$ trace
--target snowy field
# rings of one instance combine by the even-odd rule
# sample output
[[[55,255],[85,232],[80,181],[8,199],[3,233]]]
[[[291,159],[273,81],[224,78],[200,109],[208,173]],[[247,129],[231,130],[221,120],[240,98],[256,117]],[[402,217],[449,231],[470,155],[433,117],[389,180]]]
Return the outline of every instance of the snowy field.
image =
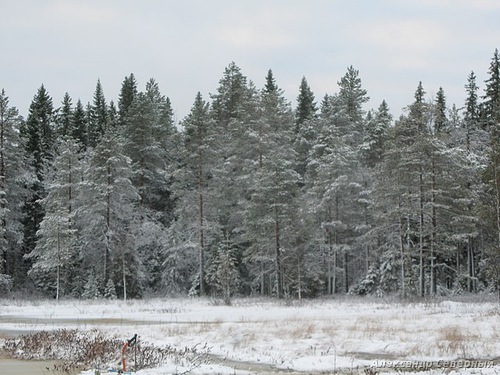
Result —
[[[402,373],[500,374],[500,305],[490,302],[434,302],[412,303],[384,302],[380,300],[342,299],[303,301],[283,301],[256,299],[241,299],[233,301],[232,306],[219,305],[212,300],[180,298],[128,301],[63,301],[58,304],[52,301],[24,302],[0,299],[0,346],[5,342],[5,338],[21,334],[63,328],[76,328],[82,331],[98,330],[106,335],[125,340],[138,333],[140,342],[183,349],[196,347],[206,354],[205,360],[195,365],[186,362],[166,363],[159,368],[137,371],[141,375],[151,375],[181,373],[206,374],[303,374],[338,373],[351,374]],[[82,374],[94,374],[94,370],[88,369]]]

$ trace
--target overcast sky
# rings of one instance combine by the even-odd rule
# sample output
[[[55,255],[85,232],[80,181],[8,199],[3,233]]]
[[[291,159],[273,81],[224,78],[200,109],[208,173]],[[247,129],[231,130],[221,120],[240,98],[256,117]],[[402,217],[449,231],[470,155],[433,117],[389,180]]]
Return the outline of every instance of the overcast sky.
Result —
[[[306,77],[318,101],[327,93],[338,92],[337,83],[350,65],[359,70],[363,85],[371,99],[366,109],[377,108],[384,98],[394,114],[399,115],[403,107],[411,103],[417,83],[421,80],[430,99],[442,85],[450,105],[462,106],[465,97],[464,85],[471,70],[475,71],[482,91],[494,49],[500,47],[500,1],[493,0],[142,0],[0,0],[0,87],[5,89],[10,101],[25,116],[32,98],[43,82],[58,107],[65,92],[69,93],[75,103],[79,98],[85,103],[92,99],[97,79],[101,80],[107,101],[116,101],[124,76],[134,73],[142,91],[148,78],[155,78],[164,94],[171,99],[178,121],[187,114],[198,90],[208,99],[216,89],[225,67],[233,60],[248,78],[261,88],[268,69],[272,69],[278,84],[295,107],[301,76]]]

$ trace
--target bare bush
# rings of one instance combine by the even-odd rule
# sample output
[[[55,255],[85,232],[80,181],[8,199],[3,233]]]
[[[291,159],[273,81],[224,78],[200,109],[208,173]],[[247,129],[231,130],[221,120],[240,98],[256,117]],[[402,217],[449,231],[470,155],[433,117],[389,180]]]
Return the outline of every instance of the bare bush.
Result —
[[[44,331],[7,340],[3,347],[3,352],[9,356],[20,359],[31,360],[57,360],[62,362],[56,367],[72,370],[84,367],[93,367],[100,368],[119,364],[120,351],[124,343],[121,339],[105,337],[98,329],[84,332],[72,329],[61,329],[53,331]],[[136,347],[131,348],[133,368],[137,370],[157,367],[168,362],[191,368],[195,368],[208,361],[209,353],[209,348],[205,346],[184,347],[181,351],[170,346],[160,347],[144,342],[138,342]]]

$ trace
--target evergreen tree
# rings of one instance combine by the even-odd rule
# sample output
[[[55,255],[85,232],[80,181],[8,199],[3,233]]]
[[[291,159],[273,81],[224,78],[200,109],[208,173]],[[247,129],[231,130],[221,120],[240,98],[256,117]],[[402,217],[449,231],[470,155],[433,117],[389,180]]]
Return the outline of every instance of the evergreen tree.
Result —
[[[43,85],[37,91],[30,106],[28,117],[25,123],[21,125],[20,134],[24,140],[25,150],[31,157],[32,167],[36,178],[30,182],[31,197],[27,199],[24,208],[25,219],[24,224],[24,254],[30,253],[36,247],[36,234],[44,214],[40,201],[45,195],[43,184],[45,172],[49,166],[53,156],[54,148],[54,110],[51,98]]]
[[[137,87],[137,83],[135,77],[133,73],[132,73],[124,79],[119,96],[118,106],[118,110],[119,124],[124,125],[127,119],[128,111],[132,104],[138,92]]]
[[[165,99],[160,93],[158,86],[154,80],[150,80],[147,85],[145,93],[138,93],[128,111],[126,122],[121,130],[124,136],[126,154],[131,159],[133,172],[132,181],[140,196],[139,214],[142,229],[138,235],[138,249],[145,267],[149,269],[148,278],[148,287],[152,289],[158,288],[161,280],[161,264],[163,260],[157,241],[162,237],[165,230],[164,226],[168,224],[170,219],[173,215],[171,211],[173,203],[170,194],[171,186],[169,169],[170,155],[171,150],[164,148],[165,144],[172,135],[165,131],[162,121],[162,112]]]
[[[210,116],[208,103],[202,99],[202,95],[198,92],[190,112],[182,123],[184,130],[184,151],[183,160],[185,164],[183,171],[182,180],[179,181],[182,193],[178,207],[179,219],[183,222],[188,233],[193,233],[198,239],[197,245],[198,251],[198,273],[199,291],[201,295],[205,294],[205,252],[207,241],[211,236],[207,235],[206,212],[207,183],[211,158],[208,139],[210,128],[213,123]]]
[[[434,132],[430,133],[434,112],[432,107],[425,103],[423,87],[420,83],[415,93],[415,102],[410,105],[408,117],[402,116],[390,134],[380,171],[377,175],[375,190],[376,194],[375,199],[376,226],[373,231],[377,234],[380,258],[388,260],[379,265],[379,274],[380,286],[383,291],[391,288],[381,280],[399,279],[400,290],[402,295],[416,294],[420,296],[437,293],[438,284],[449,288],[458,271],[453,263],[455,249],[462,246],[469,236],[474,236],[474,221],[466,207],[471,198],[467,190],[464,176],[470,174],[465,147],[453,145],[450,131],[445,127],[434,126]],[[393,231],[385,231],[392,227]]]
[[[99,141],[105,130],[108,120],[108,108],[105,99],[102,86],[99,79],[97,82],[92,105],[89,105],[88,112],[88,117],[89,117],[87,130],[88,134],[88,145],[91,147],[95,147]]]
[[[80,100],[78,100],[75,108],[73,112],[73,118],[72,120],[73,126],[69,135],[80,144],[84,150],[88,144],[87,131],[87,119],[86,115],[85,110]]]
[[[115,286],[113,280],[110,278],[107,283],[104,292],[104,298],[115,300],[117,299],[117,296]]]
[[[363,115],[362,105],[369,100],[366,90],[362,88],[361,81],[359,77],[359,71],[350,66],[345,74],[338,83],[340,89],[339,93],[339,97],[345,107],[349,121],[357,123],[362,119]]]
[[[498,124],[500,117],[500,58],[498,49],[496,49],[489,68],[489,77],[486,81],[485,94],[483,97],[482,108],[482,115],[483,127],[486,129],[496,138],[500,137],[500,131],[498,128]],[[496,139],[493,141],[497,142]]]
[[[284,249],[293,249],[295,201],[298,193],[297,188],[300,177],[295,170],[295,162],[296,156],[292,146],[293,134],[293,115],[289,104],[284,98],[282,90],[278,87],[270,70],[266,78],[266,83],[261,96],[261,129],[259,142],[261,154],[257,169],[250,176],[252,180],[249,191],[249,200],[246,205],[245,222],[247,230],[247,238],[252,244],[247,251],[247,256],[252,262],[256,270],[253,274],[260,277],[256,280],[261,282],[260,288],[262,292],[265,287],[262,274],[272,272],[276,281],[274,285],[278,298],[282,298],[287,289],[287,269]]]
[[[117,126],[118,118],[118,113],[115,105],[113,101],[110,101],[108,108],[107,117],[107,126],[111,127],[115,127]]]
[[[446,100],[443,88],[441,86],[437,93],[437,96],[435,100],[434,119],[434,132],[440,133],[446,130],[448,126],[448,120],[446,114]]]
[[[232,245],[227,238],[224,241],[220,241],[217,249],[214,255],[214,260],[211,264],[211,268],[207,271],[207,280],[214,288],[222,294],[223,300],[226,305],[230,305],[232,294],[238,289],[239,283],[239,274],[237,266],[237,261],[233,244]]]
[[[338,97],[329,98],[328,109],[324,108],[320,119],[319,134],[318,139],[311,152],[308,173],[310,184],[307,188],[307,197],[316,225],[313,239],[316,243],[318,257],[322,258],[324,263],[323,273],[328,295],[338,292],[337,284],[342,285],[344,293],[348,291],[350,283],[349,266],[350,259],[355,253],[355,238],[361,234],[356,231],[358,216],[362,211],[358,201],[361,187],[356,170],[357,155],[355,148],[351,144],[350,133],[346,132],[349,122],[347,114],[347,107],[343,106]]]
[[[78,189],[80,182],[79,178],[82,174],[79,157],[80,146],[71,138],[66,137],[59,143],[58,154],[55,158],[52,170],[44,181],[47,194],[41,201],[45,214],[37,234],[38,239],[35,248],[27,257],[35,259],[30,273],[38,281],[38,285],[44,289],[55,290],[55,297],[58,301],[63,291],[70,291],[70,277],[72,270],[73,262],[76,258],[75,241],[76,237],[75,214]],[[42,284],[49,281],[50,285]]]
[[[305,77],[303,77],[299,89],[299,95],[297,99],[297,106],[295,114],[295,135],[294,146],[297,153],[298,162],[297,163],[297,172],[303,177],[305,176],[307,165],[307,161],[312,145],[315,141],[316,133],[315,125],[317,117],[317,109],[314,96],[309,86]]]
[[[483,98],[482,109],[482,120],[483,126],[488,132],[490,140],[490,147],[487,167],[484,174],[484,180],[488,187],[487,191],[488,197],[483,205],[484,209],[493,220],[488,220],[486,225],[490,226],[491,233],[494,233],[493,237],[490,244],[487,249],[486,257],[489,261],[487,267],[487,273],[492,284],[495,285],[500,295],[500,274],[495,264],[498,261],[500,252],[500,58],[497,48],[490,64],[489,77],[486,82],[485,94]]]
[[[79,217],[81,228],[82,255],[84,263],[82,267],[94,273],[100,290],[104,291],[106,284],[110,278],[114,279],[121,295],[125,300],[129,296],[140,296],[141,266],[135,248],[134,234],[136,230],[135,205],[139,198],[138,193],[131,180],[132,175],[130,159],[123,154],[123,147],[119,137],[112,130],[108,130],[95,149],[91,157],[83,187],[85,193],[80,196],[82,206]]]
[[[72,102],[71,98],[68,93],[65,93],[62,103],[62,107],[57,111],[56,120],[56,133],[60,136],[64,137],[65,136],[70,135],[73,130],[73,117]]]
[[[102,295],[99,289],[98,282],[98,280],[92,272],[88,275],[87,280],[83,292],[80,296],[84,299],[97,299],[101,298]]]
[[[54,110],[51,98],[43,85],[42,85],[37,92],[32,101],[30,107],[28,117],[25,124],[21,128],[21,134],[26,141],[26,150],[33,158],[33,166],[39,180],[43,180],[43,173],[47,163],[53,157],[54,141]]]
[[[241,227],[244,210],[244,203],[248,196],[245,176],[249,175],[246,169],[250,167],[246,161],[258,162],[261,152],[258,145],[258,125],[256,120],[257,108],[257,97],[256,90],[252,83],[248,83],[246,78],[235,64],[231,63],[225,70],[216,93],[212,95],[211,116],[214,122],[209,132],[209,148],[212,152],[211,182],[209,188],[211,199],[206,205],[208,211],[217,212],[218,217],[213,224],[219,226],[223,237],[228,236],[230,240],[238,249],[240,257],[245,241]]]
[[[479,88],[476,83],[476,77],[473,71],[468,75],[467,83],[465,86],[467,97],[465,103],[465,108],[464,119],[463,123],[465,132],[465,142],[467,151],[471,151],[471,139],[472,135],[478,128],[480,117],[479,110],[479,106],[477,92]]]
[[[24,271],[21,267],[22,261],[22,252],[21,245],[23,238],[23,216],[22,211],[23,205],[29,195],[29,191],[25,187],[31,184],[33,177],[28,164],[28,158],[24,148],[23,139],[20,138],[19,131],[22,125],[22,118],[15,107],[9,107],[9,100],[2,88],[0,95],[0,280],[0,284],[11,285],[13,277],[20,282]]]
[[[296,127],[296,133],[299,132],[297,128],[307,120],[313,119],[316,115],[317,109],[313,92],[311,90],[305,77],[303,77],[299,88],[299,94],[297,98],[297,106],[295,115]]]
[[[383,100],[372,119],[367,119],[367,124],[363,136],[363,141],[360,147],[361,155],[366,165],[372,168],[382,161],[383,156],[385,149],[385,144],[392,121],[392,117],[390,113],[389,108],[385,100]]]

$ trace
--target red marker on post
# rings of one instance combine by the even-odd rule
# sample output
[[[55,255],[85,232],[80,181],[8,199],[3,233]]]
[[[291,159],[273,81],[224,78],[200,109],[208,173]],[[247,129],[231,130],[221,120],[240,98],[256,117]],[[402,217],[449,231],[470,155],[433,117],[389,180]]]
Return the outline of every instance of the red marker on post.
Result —
[[[121,350],[122,356],[122,371],[125,372],[126,370],[126,351],[128,347],[131,347],[135,345],[137,341],[137,334],[135,334],[131,339],[127,340],[122,348],[122,352]]]

